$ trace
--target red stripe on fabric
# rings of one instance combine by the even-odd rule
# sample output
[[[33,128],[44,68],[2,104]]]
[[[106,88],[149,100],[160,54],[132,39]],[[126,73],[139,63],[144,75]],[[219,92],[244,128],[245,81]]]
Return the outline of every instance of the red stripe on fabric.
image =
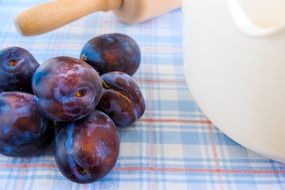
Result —
[[[33,163],[25,163],[21,164],[0,164],[0,168],[2,169],[7,168],[15,168],[19,169],[34,168],[48,168],[52,169],[57,168],[56,164],[49,164],[37,163],[39,164]]]
[[[179,119],[163,118],[164,119],[156,118],[141,118],[140,121],[152,123],[160,122],[165,123],[183,123],[200,124],[213,124],[208,120],[195,120]]]
[[[285,174],[285,169],[283,170],[253,170],[233,169],[223,169],[215,168],[217,169],[198,168],[169,168],[151,167],[122,167],[118,168],[114,168],[115,171],[121,171],[119,172],[126,171],[143,171],[166,172],[174,172],[172,173],[180,172],[184,172],[203,173],[214,173],[233,174]]]
[[[168,167],[164,168],[160,167],[140,167],[135,166],[131,167],[116,167],[113,169],[114,171],[125,172],[133,171],[162,172],[172,172],[174,173],[179,172],[183,172],[204,173],[213,173],[234,174],[281,174],[285,174],[285,169],[281,170],[258,170],[254,169],[250,170],[244,169],[224,169],[216,168],[212,169],[204,168],[188,168],[180,167],[182,168],[176,167]],[[56,164],[47,164],[37,163],[39,164],[33,163],[26,163],[24,164],[0,164],[0,169],[4,169],[9,168],[14,169],[12,168],[19,169],[37,168],[42,169],[40,168],[47,169],[53,169],[57,168]]]
[[[157,47],[145,46],[142,48],[142,52],[145,53],[163,53],[161,54],[166,53],[179,53],[181,52],[181,48],[173,48]]]
[[[220,168],[220,166],[218,156],[216,145],[215,136],[213,131],[213,127],[212,124],[208,124],[209,136],[211,142],[211,146],[212,150],[215,163],[216,168]],[[222,184],[222,176],[220,175],[218,175],[218,179],[220,183],[217,185],[219,185],[219,189],[224,190],[224,186]]]
[[[165,80],[149,79],[136,79],[137,82],[142,83],[160,83],[158,84],[164,83],[168,83],[181,84],[185,85],[187,84],[186,81],[182,80]]]
[[[141,48],[142,54],[149,53],[154,53],[165,54],[169,55],[169,53],[179,53],[183,50],[180,48],[165,48],[161,46],[162,47],[154,47],[143,45],[145,46],[141,46]],[[78,51],[81,47],[82,49],[82,44],[80,43],[70,41],[68,44],[68,49],[66,50],[73,50]],[[48,47],[47,43],[38,41],[40,42],[37,42],[37,50],[44,50],[48,48]],[[1,47],[6,47],[12,45],[10,44],[15,44],[15,40],[7,39],[1,45]],[[27,44],[23,42],[17,42],[18,46],[26,46]],[[111,32],[108,29],[108,32],[103,32],[105,31],[99,32],[103,34]],[[104,24],[104,20],[102,23]]]

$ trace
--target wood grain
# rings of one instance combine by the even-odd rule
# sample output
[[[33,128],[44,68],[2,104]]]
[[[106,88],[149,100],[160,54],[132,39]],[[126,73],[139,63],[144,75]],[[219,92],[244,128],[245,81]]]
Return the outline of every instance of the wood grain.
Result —
[[[15,19],[15,23],[16,27],[21,34],[26,36],[30,36],[40,34],[54,30],[80,18],[94,12],[99,11],[106,11],[113,10],[120,20],[123,22],[131,24],[145,21],[152,18],[160,15],[177,8],[181,6],[181,0],[56,0],[43,4],[39,5],[27,10],[22,13]]]
[[[36,6],[30,9],[23,12],[15,19],[15,23],[16,27],[20,33],[26,36],[36,35],[39,34],[51,31],[89,14],[93,12],[100,11],[106,11],[110,10],[117,9],[121,6],[123,0],[58,0]]]

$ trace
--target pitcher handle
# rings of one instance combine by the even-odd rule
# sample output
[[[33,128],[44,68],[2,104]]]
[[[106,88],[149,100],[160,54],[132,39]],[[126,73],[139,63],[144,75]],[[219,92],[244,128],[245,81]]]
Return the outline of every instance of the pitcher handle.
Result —
[[[246,13],[240,2],[240,0],[228,0],[230,10],[232,14],[233,19],[236,26],[241,32],[247,35],[254,37],[266,37],[270,36],[279,32],[285,28],[285,22],[275,26],[271,27],[262,27],[257,25],[253,22],[252,21]]]

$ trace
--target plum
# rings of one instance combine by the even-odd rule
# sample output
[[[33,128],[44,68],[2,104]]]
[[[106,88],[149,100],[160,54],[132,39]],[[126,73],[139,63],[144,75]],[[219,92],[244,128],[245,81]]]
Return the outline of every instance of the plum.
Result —
[[[73,121],[81,118],[91,113],[100,100],[102,93],[102,85],[100,77],[96,71],[88,64],[78,59],[70,57],[56,57],[48,60],[39,67],[34,74],[32,81],[33,89],[40,111],[44,113],[46,117],[55,121],[63,122],[68,121]]]
[[[103,94],[97,108],[102,111],[106,113],[110,117],[111,117],[115,124],[119,127],[126,127],[132,124],[142,116],[145,110],[145,101],[140,89],[137,84],[132,77],[125,73],[116,71],[117,72],[113,72],[107,73],[101,76],[102,81],[103,85]]]
[[[140,64],[141,58],[141,54],[140,49],[137,43],[131,38],[129,36],[117,33],[108,34],[102,35],[92,39],[85,44],[82,50],[80,55],[81,59],[88,63],[98,71],[100,75],[108,72],[115,71],[121,71],[126,73],[132,75],[136,72]]]
[[[39,66],[39,64],[33,56],[33,55],[26,50],[22,48],[18,47],[10,47],[4,49],[0,51],[0,91],[21,91],[25,92],[32,93],[32,87],[31,82],[32,76],[35,71]]]
[[[70,180],[79,183],[90,183],[99,180],[109,173],[109,172],[114,166],[118,158],[119,152],[119,138],[117,130],[112,120],[105,114],[99,111],[94,111],[93,113],[84,118],[71,123],[64,123],[56,130],[55,147],[55,159],[59,169],[64,176]]]
[[[0,153],[9,156],[16,157],[27,156],[31,156],[35,155],[39,153],[52,142],[54,134],[54,130],[50,121],[45,118],[41,116],[36,105],[35,99],[33,95],[27,93],[21,92],[4,92],[0,94]]]

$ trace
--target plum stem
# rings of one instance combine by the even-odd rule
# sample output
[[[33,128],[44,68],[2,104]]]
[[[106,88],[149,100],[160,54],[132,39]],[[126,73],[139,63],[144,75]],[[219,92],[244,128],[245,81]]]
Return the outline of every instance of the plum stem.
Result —
[[[17,61],[13,60],[9,61],[8,65],[9,63],[9,66],[15,67],[17,65]]]

